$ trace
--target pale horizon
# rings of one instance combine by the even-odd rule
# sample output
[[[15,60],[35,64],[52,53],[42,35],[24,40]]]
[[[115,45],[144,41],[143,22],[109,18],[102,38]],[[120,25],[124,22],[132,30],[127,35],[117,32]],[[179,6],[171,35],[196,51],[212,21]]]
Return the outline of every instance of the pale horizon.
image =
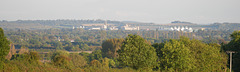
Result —
[[[6,20],[10,21],[21,20],[46,20],[69,19],[73,19],[77,20],[86,19],[101,19],[105,20],[124,21],[129,21],[146,22],[151,23],[164,24],[169,23],[173,21],[185,21],[200,24],[206,24],[218,22],[240,23],[240,11],[239,6],[240,0],[1,0],[0,5],[0,20]]]

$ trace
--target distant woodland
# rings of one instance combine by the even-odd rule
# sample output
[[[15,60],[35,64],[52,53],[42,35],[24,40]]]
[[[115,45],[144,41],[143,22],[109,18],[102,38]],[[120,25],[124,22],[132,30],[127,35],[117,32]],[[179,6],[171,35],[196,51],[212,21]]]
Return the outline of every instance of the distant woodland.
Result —
[[[82,50],[87,51],[91,51],[100,49],[101,47],[102,42],[108,39],[117,38],[124,38],[128,36],[130,34],[136,34],[143,37],[151,43],[156,43],[163,42],[170,39],[178,39],[182,36],[184,36],[193,39],[197,39],[202,41],[206,43],[219,43],[217,44],[225,43],[229,42],[231,39],[229,35],[233,32],[229,31],[219,31],[213,30],[203,31],[199,30],[198,32],[187,33],[189,32],[166,31],[152,31],[154,30],[146,31],[124,31],[120,30],[114,31],[104,31],[106,30],[93,31],[78,29],[48,29],[44,30],[17,30],[19,31],[11,30],[6,30],[5,33],[7,38],[14,44],[17,49],[19,49],[23,46],[27,47],[30,49],[62,49],[70,51],[78,51]]]

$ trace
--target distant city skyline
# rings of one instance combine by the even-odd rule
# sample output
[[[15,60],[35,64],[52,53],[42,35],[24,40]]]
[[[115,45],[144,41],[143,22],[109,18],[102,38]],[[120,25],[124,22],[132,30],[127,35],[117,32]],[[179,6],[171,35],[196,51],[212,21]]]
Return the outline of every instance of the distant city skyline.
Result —
[[[78,20],[83,19],[101,19],[105,20],[128,21],[134,21],[141,22],[156,23],[160,24],[169,23],[173,21],[185,21],[200,24],[206,24],[210,23],[221,22],[240,23],[240,4],[240,0],[0,0],[0,20],[7,20],[11,21],[18,20],[45,20],[68,19],[74,19]]]

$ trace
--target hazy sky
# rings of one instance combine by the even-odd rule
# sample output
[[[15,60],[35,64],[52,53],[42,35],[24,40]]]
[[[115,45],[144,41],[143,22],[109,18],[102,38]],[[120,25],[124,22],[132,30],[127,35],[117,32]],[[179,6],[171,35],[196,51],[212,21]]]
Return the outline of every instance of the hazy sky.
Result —
[[[203,23],[226,22],[240,22],[240,0],[0,0],[0,20],[16,20],[20,19],[23,20],[35,20],[39,19],[43,20],[52,19],[103,19],[123,21],[137,21],[144,22],[165,23],[169,23],[174,20],[187,21],[195,23]]]

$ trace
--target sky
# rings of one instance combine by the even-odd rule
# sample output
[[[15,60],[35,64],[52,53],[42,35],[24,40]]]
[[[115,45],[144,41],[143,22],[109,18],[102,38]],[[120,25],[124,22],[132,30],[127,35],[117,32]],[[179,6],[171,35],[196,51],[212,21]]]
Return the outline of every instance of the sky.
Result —
[[[153,23],[169,23],[176,20],[181,21],[185,21],[194,23],[203,24],[219,22],[223,22],[240,23],[240,0],[0,0],[0,20],[7,20],[11,21],[16,20],[45,20],[68,19],[102,19],[106,20],[127,21],[152,22]]]

